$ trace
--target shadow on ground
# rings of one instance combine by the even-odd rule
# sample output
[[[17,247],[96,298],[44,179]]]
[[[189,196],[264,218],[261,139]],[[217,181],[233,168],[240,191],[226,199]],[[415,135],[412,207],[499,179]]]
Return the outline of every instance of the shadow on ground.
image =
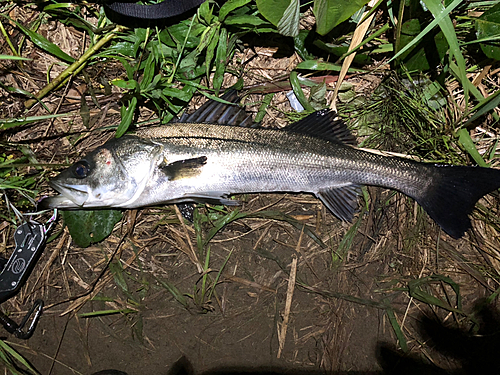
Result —
[[[333,373],[337,375],[390,375],[403,374],[407,375],[420,374],[432,375],[487,374],[500,374],[500,362],[495,360],[500,344],[500,313],[490,305],[479,302],[470,317],[475,322],[466,329],[452,328],[444,322],[426,317],[422,317],[419,324],[419,330],[427,345],[433,348],[437,354],[442,356],[450,362],[454,370],[446,370],[430,362],[430,360],[422,356],[412,355],[406,355],[389,344],[379,343],[377,350],[377,359],[382,371],[343,371]],[[202,373],[201,375],[232,375],[236,374],[249,375],[292,375],[296,374],[309,375],[324,375],[326,371],[270,367],[219,367]],[[196,373],[193,366],[187,358],[183,356],[171,366],[169,371],[164,375],[195,375]],[[114,370],[104,370],[92,375],[134,375]]]

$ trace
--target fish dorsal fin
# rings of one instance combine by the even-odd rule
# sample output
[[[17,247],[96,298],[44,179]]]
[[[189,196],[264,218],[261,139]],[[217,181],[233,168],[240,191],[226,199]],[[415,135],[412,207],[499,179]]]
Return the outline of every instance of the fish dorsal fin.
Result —
[[[336,119],[337,113],[331,110],[325,109],[313,113],[301,120],[286,127],[285,130],[294,132],[319,138],[330,141],[342,143],[355,146],[357,143],[356,139],[351,133],[345,124],[342,119]]]
[[[229,89],[221,98],[227,102],[234,103],[232,105],[224,103],[211,99],[206,102],[199,108],[191,114],[182,116],[179,122],[186,123],[207,123],[234,126],[246,126],[252,123],[251,115],[246,112],[244,108],[238,105],[239,97],[237,91],[233,89]]]
[[[358,207],[358,202],[357,198],[360,191],[360,186],[356,184],[351,184],[344,186],[325,189],[316,193],[316,195],[333,214],[345,221],[351,222],[354,214]]]

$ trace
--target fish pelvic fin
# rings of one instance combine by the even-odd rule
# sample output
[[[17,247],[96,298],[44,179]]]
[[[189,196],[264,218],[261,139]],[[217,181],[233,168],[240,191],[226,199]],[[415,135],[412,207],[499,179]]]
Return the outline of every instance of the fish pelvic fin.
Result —
[[[358,197],[361,187],[355,184],[350,184],[346,186],[332,188],[321,190],[315,194],[331,212],[339,218],[345,221],[351,222],[358,206]]]
[[[343,120],[337,118],[337,112],[328,109],[324,109],[313,113],[301,120],[286,127],[285,130],[331,141],[337,143],[341,143],[356,146],[357,144],[356,138],[350,132]]]
[[[463,236],[466,231],[471,227],[471,222],[468,215],[472,213],[475,205],[480,198],[487,194],[492,192],[500,187],[500,169],[476,167],[441,165],[434,165],[434,177],[432,182],[422,195],[418,197],[414,197],[434,221],[447,233],[452,237],[457,239]]]

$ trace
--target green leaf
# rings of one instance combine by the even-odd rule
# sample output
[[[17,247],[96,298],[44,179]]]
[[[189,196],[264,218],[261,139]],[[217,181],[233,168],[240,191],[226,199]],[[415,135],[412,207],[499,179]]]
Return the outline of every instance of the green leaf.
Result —
[[[129,90],[133,90],[137,88],[139,86],[138,85],[137,81],[133,80],[125,81],[126,80],[116,79],[110,82],[112,83],[112,84],[118,87]]]
[[[198,9],[198,16],[201,20],[205,21],[206,24],[211,24],[213,17],[214,19],[213,12],[213,7],[209,6],[211,5],[209,1],[206,1],[202,3]]]
[[[286,10],[289,6],[292,0],[257,0],[257,7],[259,11],[262,15],[265,18],[274,25],[277,26]]]
[[[163,287],[170,292],[175,299],[182,305],[186,308],[190,307],[189,306],[187,301],[184,295],[180,292],[176,286],[170,283],[165,280],[159,280],[161,279],[156,278],[157,282]]]
[[[214,31],[212,38],[209,45],[207,47],[205,62],[206,74],[208,82],[212,66],[212,62],[215,54],[215,50],[217,46],[219,40],[220,30],[220,24],[215,28],[213,29]]]
[[[419,300],[420,301],[430,305],[434,305],[442,308],[448,311],[464,315],[467,315],[462,310],[462,305],[461,301],[460,288],[458,284],[448,277],[440,275],[434,275],[422,278],[408,281],[408,289],[410,296]],[[423,287],[433,283],[446,283],[452,288],[455,293],[456,299],[456,308],[443,301],[439,298],[425,291]]]
[[[32,59],[19,56],[6,55],[0,54],[0,61],[1,59],[6,60],[16,60],[31,61]]]
[[[121,111],[121,115],[122,119],[117,129],[116,133],[116,137],[118,138],[122,136],[128,129],[131,124],[134,117],[136,107],[137,103],[137,98],[134,96],[129,102],[129,103],[128,107],[122,106]]]
[[[22,118],[6,119],[0,119],[0,130],[3,130],[18,126],[45,120],[50,119],[61,117],[68,117],[74,115],[71,113],[65,113],[61,114],[48,115],[38,116],[31,116]]]
[[[408,50],[416,45],[435,27],[457,6],[460,4],[461,0],[456,0],[447,7],[444,11],[440,12],[430,24],[426,26],[426,28],[421,32],[409,43],[405,47],[400,49],[397,54],[392,57],[387,63],[389,63],[396,59],[400,58],[402,54],[403,54]]]
[[[22,374],[35,375],[40,374],[36,369],[31,366],[30,362],[26,359],[18,352],[4,341],[0,339],[0,358],[2,358],[2,363],[7,367],[8,367],[12,374]],[[19,364],[21,364],[26,367],[26,371],[17,372],[19,368]],[[6,356],[2,355],[6,353]],[[16,360],[18,363],[14,363]]]
[[[113,45],[109,47],[100,54],[96,56],[101,56],[118,54],[134,58],[135,57],[134,52],[134,44],[129,42],[118,42]]]
[[[474,121],[478,118],[500,106],[500,90],[497,90],[494,94],[480,101],[478,105],[473,108],[471,112],[478,111],[462,126],[466,127],[470,123]]]
[[[300,1],[298,0],[291,0],[290,4],[285,11],[277,26],[279,33],[285,36],[297,37],[299,33]]]
[[[120,314],[124,315],[132,313],[137,313],[138,311],[133,309],[127,308],[123,309],[105,310],[91,312],[87,313],[82,313],[78,315],[79,317],[84,318],[90,318],[95,317],[112,315],[116,314]]]
[[[90,244],[99,242],[101,241],[111,234],[115,224],[121,220],[122,216],[121,210],[78,210],[76,211],[63,211],[62,216],[75,243],[79,246],[84,248],[90,246]]]
[[[328,71],[340,71],[342,66],[335,64],[318,60],[307,60],[299,63],[296,67],[296,69],[303,70],[307,70]],[[351,68],[347,71],[351,73],[358,72],[364,72],[364,70]]]
[[[219,19],[220,21],[224,21],[227,16],[230,12],[247,4],[252,0],[229,0],[224,3],[221,8],[219,12]]]
[[[348,19],[355,13],[361,9],[370,0],[315,0],[314,3],[313,12],[316,18],[316,32],[321,35],[325,35],[329,32],[336,26]]]
[[[142,69],[143,67],[143,77],[140,83],[140,89],[143,90],[151,83],[153,78],[155,74],[155,66],[154,55],[150,54],[141,67]]]
[[[462,3],[462,0],[454,0],[446,9],[440,0],[422,0],[437,20],[442,15],[444,15],[438,24],[444,35],[449,45],[451,54],[455,57],[456,62],[459,69],[459,77],[463,87],[466,100],[467,102],[469,94],[465,81],[469,81],[466,74],[466,65],[457,37],[453,23],[448,13],[448,8],[452,8]]]
[[[303,60],[311,60],[315,58],[315,56],[310,53],[308,49],[309,45],[306,41],[310,35],[311,31],[307,30],[300,30],[298,34],[294,39],[294,46],[295,50]]]
[[[21,30],[24,33],[28,36],[33,43],[43,50],[55,56],[64,61],[70,63],[72,63],[76,60],[61,50],[58,46],[51,42],[41,35],[36,33],[33,31],[26,28],[19,23],[3,15],[8,19],[16,24]]]
[[[256,16],[252,15],[238,15],[240,16],[235,16],[229,17],[223,22],[227,25],[250,25],[257,26],[269,24],[266,21]]]
[[[448,50],[448,44],[442,32],[439,32],[433,39],[430,33],[423,38],[421,43],[407,50],[401,57],[406,67],[410,71],[417,70],[422,71],[426,71],[440,63],[445,56]],[[403,24],[402,27],[400,41],[400,47],[403,47],[412,42],[415,37],[421,32],[421,27],[418,19],[411,19]]]
[[[228,33],[226,29],[222,28],[220,32],[219,42],[216,53],[215,66],[215,72],[213,80],[213,86],[217,94],[222,86],[227,60],[228,58],[227,54],[228,44]]]
[[[477,150],[476,146],[474,144],[467,129],[462,128],[458,132],[459,138],[459,142],[466,150],[478,165],[482,167],[488,167],[487,163],[486,163]]]
[[[487,11],[482,14],[476,21],[477,38],[480,39],[487,38],[500,37],[500,4],[498,4]],[[480,47],[487,57],[500,61],[500,43],[488,42],[486,43],[480,43]]]
[[[400,325],[399,324],[397,320],[393,309],[391,308],[387,308],[386,311],[390,323],[393,328],[401,348],[404,353],[408,353],[408,349],[406,337],[405,337]]]
[[[312,112],[315,110],[314,108],[309,102],[306,98],[303,91],[296,71],[292,71],[290,74],[290,82],[294,93],[297,98],[302,106],[308,111]]]

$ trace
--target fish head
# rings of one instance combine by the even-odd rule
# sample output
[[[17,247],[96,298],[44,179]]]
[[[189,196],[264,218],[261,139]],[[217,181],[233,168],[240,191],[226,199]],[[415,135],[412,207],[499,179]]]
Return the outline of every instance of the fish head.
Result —
[[[125,136],[121,138],[109,141],[63,171],[49,182],[50,186],[60,193],[60,195],[42,200],[41,204],[43,208],[64,208],[68,209],[114,207],[128,207],[140,195],[143,190],[160,154],[159,146],[134,136]]]

